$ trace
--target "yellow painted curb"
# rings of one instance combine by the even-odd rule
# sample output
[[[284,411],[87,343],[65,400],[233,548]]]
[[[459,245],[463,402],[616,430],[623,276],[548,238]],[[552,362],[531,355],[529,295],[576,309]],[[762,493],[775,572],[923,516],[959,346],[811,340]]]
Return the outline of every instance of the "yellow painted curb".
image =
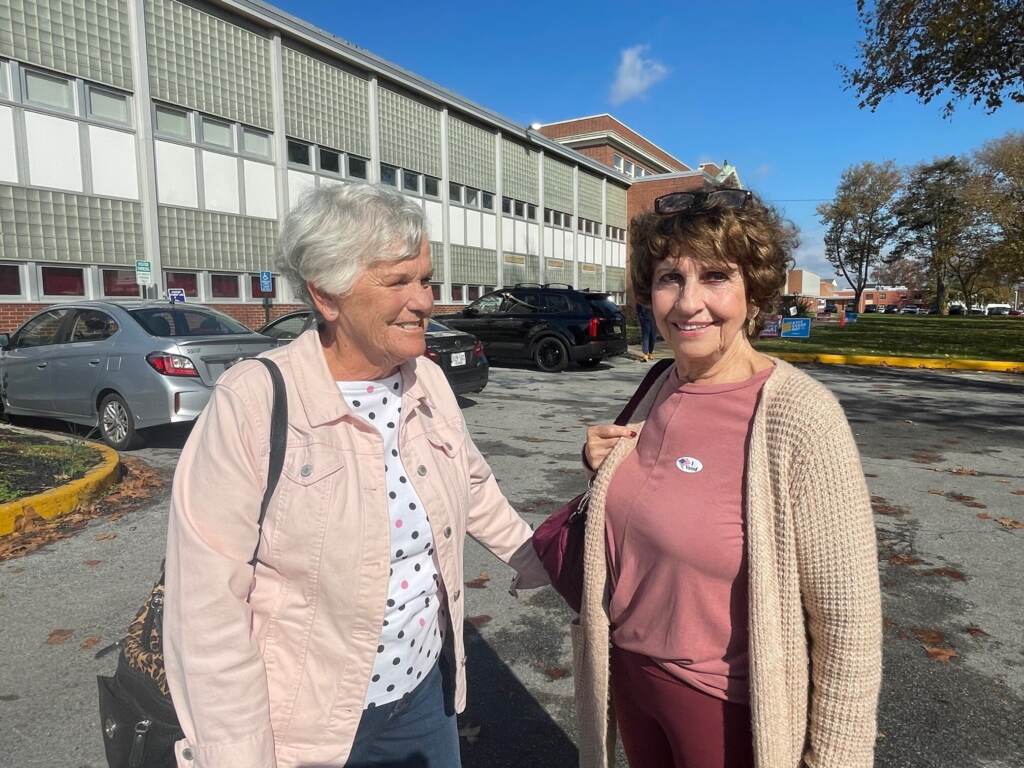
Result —
[[[789,362],[818,363],[822,364],[876,366],[927,369],[996,372],[1024,374],[1024,362],[994,361],[953,358],[931,358],[888,356],[829,354],[819,353],[778,352],[772,351],[766,353]]]
[[[0,536],[10,535],[16,531],[19,518],[35,515],[50,520],[73,510],[81,504],[110,486],[116,479],[120,461],[119,454],[107,446],[89,441],[89,446],[99,451],[103,457],[101,464],[87,472],[84,476],[65,485],[11,502],[0,504]]]

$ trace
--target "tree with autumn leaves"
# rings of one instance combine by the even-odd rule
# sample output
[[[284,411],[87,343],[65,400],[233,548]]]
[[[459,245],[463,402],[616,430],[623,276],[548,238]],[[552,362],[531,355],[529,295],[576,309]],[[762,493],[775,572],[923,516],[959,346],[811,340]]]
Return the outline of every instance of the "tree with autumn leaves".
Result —
[[[982,293],[992,299],[1011,284],[1024,278],[1024,133],[1011,133],[987,144],[970,156],[940,158],[899,171],[892,162],[856,164],[844,172],[833,200],[818,206],[819,218],[825,228],[825,256],[854,290],[857,304],[869,279],[921,275],[927,286],[940,313],[947,314],[951,289],[970,307]]]

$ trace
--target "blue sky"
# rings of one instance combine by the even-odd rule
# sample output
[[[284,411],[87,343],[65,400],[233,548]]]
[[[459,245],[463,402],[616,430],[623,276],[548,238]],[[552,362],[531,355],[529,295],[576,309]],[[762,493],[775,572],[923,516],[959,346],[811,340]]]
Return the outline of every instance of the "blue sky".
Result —
[[[942,102],[923,105],[903,95],[889,99],[875,113],[858,109],[853,94],[843,91],[837,63],[853,64],[859,33],[854,0],[767,3],[741,0],[725,5],[697,2],[627,3],[618,2],[416,3],[397,0],[367,4],[279,0],[276,4],[291,13],[524,125],[606,112],[611,113],[689,165],[708,160],[736,164],[744,183],[775,203],[799,226],[803,237],[797,264],[829,277],[833,270],[821,258],[821,229],[814,210],[818,200],[831,197],[843,169],[862,160],[893,160],[904,166],[943,155],[968,153],[988,140],[1024,127],[1024,105],[1009,105],[992,115],[963,104],[948,121],[941,116]],[[625,51],[638,48],[641,61],[624,91],[612,89]]]

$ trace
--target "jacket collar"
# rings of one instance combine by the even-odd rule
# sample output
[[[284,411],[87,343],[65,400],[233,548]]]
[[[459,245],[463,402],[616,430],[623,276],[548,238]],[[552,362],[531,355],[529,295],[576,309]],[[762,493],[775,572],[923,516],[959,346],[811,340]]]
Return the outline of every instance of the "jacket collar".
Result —
[[[288,356],[297,393],[309,424],[313,427],[335,422],[351,414],[328,367],[317,329],[313,328],[302,334],[288,346]],[[419,359],[407,360],[399,367],[406,395],[433,409],[435,405],[429,394],[424,388],[417,372]]]

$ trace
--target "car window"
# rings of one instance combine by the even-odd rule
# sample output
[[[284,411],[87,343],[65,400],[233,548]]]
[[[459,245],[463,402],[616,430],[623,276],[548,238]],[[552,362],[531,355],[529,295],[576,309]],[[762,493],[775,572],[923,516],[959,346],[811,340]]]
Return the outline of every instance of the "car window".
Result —
[[[542,306],[544,311],[549,313],[566,314],[570,314],[574,312],[575,308],[570,296],[566,294],[556,293],[547,293],[542,296]]]
[[[517,292],[507,294],[507,299],[505,303],[504,311],[517,314],[533,313],[541,310],[539,303],[540,299],[537,293],[533,292]]]
[[[65,308],[47,312],[29,321],[18,333],[12,348],[28,348],[49,345],[55,343],[57,335],[64,319],[70,310]]]
[[[99,341],[109,338],[119,329],[115,320],[105,313],[97,310],[80,310],[73,323],[69,339],[70,343]]]
[[[249,329],[237,322],[223,315],[200,309],[185,309],[177,307],[155,307],[130,311],[130,315],[151,335],[160,337],[185,336],[228,335],[251,333]]]
[[[283,318],[273,323],[262,331],[263,334],[279,340],[292,340],[298,337],[303,331],[309,321],[309,314],[302,314],[294,316]]]
[[[435,320],[429,320],[426,331],[432,333],[453,333],[452,329],[445,325]]]
[[[502,293],[493,293],[484,296],[472,304],[468,308],[479,314],[494,314],[502,311],[504,296]]]
[[[621,312],[619,307],[607,297],[588,297],[588,301],[597,313],[605,317],[613,317]]]

